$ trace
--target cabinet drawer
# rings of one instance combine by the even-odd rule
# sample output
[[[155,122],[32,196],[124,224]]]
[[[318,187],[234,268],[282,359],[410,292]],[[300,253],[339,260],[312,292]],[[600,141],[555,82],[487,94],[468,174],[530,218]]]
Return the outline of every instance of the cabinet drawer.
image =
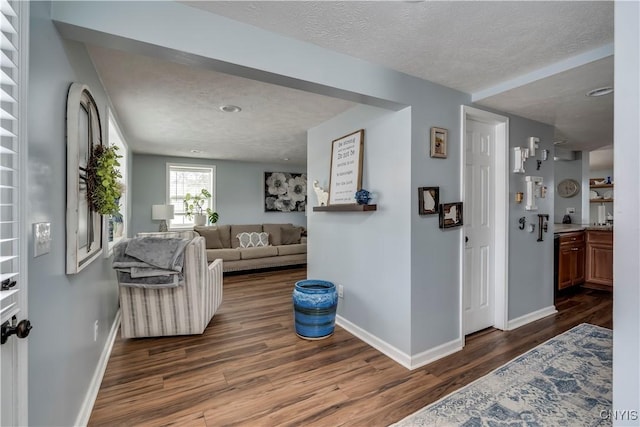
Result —
[[[590,243],[595,243],[606,244],[613,245],[613,231],[595,231],[589,230],[591,231],[587,231],[587,241]]]
[[[584,232],[573,232],[569,233],[564,233],[560,234],[559,239],[559,243],[562,244],[560,245],[570,243],[568,244],[575,243],[584,242],[585,239]]]

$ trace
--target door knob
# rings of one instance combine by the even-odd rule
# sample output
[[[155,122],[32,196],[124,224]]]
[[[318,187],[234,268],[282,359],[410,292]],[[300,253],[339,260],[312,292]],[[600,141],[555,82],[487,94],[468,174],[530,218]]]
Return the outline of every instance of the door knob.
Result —
[[[10,336],[15,334],[19,338],[26,338],[29,334],[32,326],[29,320],[25,319],[16,324],[17,319],[14,315],[11,321],[11,325],[9,321],[4,322],[1,326],[0,339],[0,344],[4,344]]]

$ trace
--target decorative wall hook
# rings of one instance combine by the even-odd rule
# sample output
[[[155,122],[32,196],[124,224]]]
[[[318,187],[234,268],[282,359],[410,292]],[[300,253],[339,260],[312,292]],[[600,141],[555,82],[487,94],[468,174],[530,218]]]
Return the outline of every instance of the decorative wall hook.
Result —
[[[529,154],[531,157],[535,157],[536,153],[536,149],[540,148],[539,147],[539,143],[540,139],[536,137],[529,137],[528,140],[528,144]]]
[[[549,150],[545,149],[544,149],[542,150],[541,151],[541,156],[543,161],[549,160],[548,159],[548,158]]]
[[[514,166],[513,173],[525,173],[524,163],[529,156],[529,149],[521,147],[514,147]]]
[[[537,241],[539,242],[543,241],[543,231],[547,233],[548,227],[549,214],[538,214],[538,237]]]
[[[519,204],[523,201],[524,193],[522,192],[516,192],[515,197],[515,202]]]
[[[525,210],[538,210],[536,203],[536,198],[540,198],[540,188],[543,183],[543,178],[536,176],[525,176],[526,188],[526,203]]]

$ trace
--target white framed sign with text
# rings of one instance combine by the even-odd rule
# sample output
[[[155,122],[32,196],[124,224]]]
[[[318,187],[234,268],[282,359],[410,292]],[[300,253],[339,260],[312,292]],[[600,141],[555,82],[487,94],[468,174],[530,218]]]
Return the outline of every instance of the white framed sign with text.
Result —
[[[362,182],[363,147],[364,137],[364,129],[362,129],[332,141],[331,166],[329,189],[329,205],[346,204],[355,204],[355,193],[361,188]]]

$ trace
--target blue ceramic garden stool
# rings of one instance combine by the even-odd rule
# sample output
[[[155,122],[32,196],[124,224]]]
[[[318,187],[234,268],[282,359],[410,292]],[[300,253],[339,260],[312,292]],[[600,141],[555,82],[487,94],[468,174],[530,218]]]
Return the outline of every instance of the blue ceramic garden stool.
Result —
[[[330,282],[321,280],[303,280],[295,283],[292,299],[293,299],[295,328],[296,334],[300,337],[305,339],[314,340],[326,338],[333,334],[335,326],[335,317],[337,308],[338,298],[336,288],[334,284]]]

